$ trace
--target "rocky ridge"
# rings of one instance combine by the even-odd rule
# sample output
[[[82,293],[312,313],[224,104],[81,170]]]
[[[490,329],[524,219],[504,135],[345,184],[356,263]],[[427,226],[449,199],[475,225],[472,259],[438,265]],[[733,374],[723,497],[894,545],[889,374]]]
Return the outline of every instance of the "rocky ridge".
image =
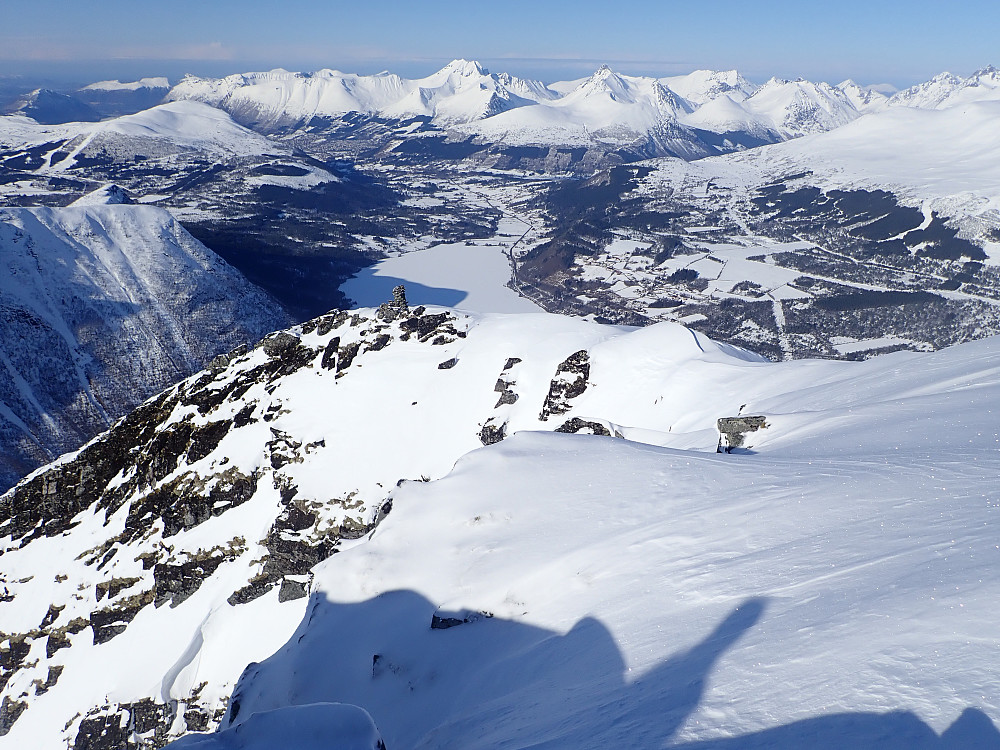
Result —
[[[152,398],[88,444],[27,478],[0,499],[0,556],[5,562],[0,584],[0,687],[3,691],[0,730],[5,735],[33,717],[66,726],[58,735],[76,748],[158,747],[184,732],[213,728],[222,717],[236,672],[208,680],[181,679],[185,661],[146,667],[166,672],[160,689],[119,690],[117,698],[68,707],[39,702],[68,682],[67,693],[78,693],[89,678],[80,661],[108,659],[159,636],[175,642],[176,634],[155,634],[161,612],[193,613],[216,606],[242,621],[253,617],[254,606],[288,608],[291,623],[310,589],[312,567],[371,532],[392,509],[392,490],[398,483],[442,476],[457,457],[479,445],[500,441],[522,427],[608,435],[607,420],[575,416],[572,405],[588,387],[590,364],[587,350],[501,357],[485,338],[477,345],[468,339],[478,320],[446,309],[410,308],[402,289],[383,310],[336,311],[216,358],[207,369]],[[453,412],[436,431],[417,408],[422,392],[439,415],[442,399]],[[412,450],[412,440],[428,441],[438,448],[430,458]],[[360,428],[358,415],[368,415],[379,427]],[[589,331],[589,323],[566,323]],[[597,341],[608,333],[596,326]],[[463,352],[478,350],[470,361]]]

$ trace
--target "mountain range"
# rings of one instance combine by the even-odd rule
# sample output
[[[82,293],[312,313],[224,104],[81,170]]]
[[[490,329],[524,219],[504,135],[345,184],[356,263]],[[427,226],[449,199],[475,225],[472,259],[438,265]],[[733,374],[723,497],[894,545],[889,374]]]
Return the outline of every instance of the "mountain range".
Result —
[[[693,158],[738,147],[740,133],[769,143],[836,128],[868,112],[895,106],[942,107],[1000,97],[997,71],[989,66],[965,79],[947,74],[889,97],[848,80],[838,85],[772,78],[761,86],[752,85],[736,71],[701,71],[659,79],[622,75],[604,66],[587,79],[549,84],[491,72],[476,62],[457,59],[430,77],[410,80],[388,73],[365,76],[325,69],[314,73],[292,73],[282,70],[209,79],[187,76],[169,91],[167,100],[194,99],[225,109],[240,123],[267,133],[315,126],[352,112],[392,119],[427,117],[437,125],[493,141],[527,145],[599,143],[623,146],[661,134],[655,155],[676,155]],[[701,130],[724,138],[706,139]]]

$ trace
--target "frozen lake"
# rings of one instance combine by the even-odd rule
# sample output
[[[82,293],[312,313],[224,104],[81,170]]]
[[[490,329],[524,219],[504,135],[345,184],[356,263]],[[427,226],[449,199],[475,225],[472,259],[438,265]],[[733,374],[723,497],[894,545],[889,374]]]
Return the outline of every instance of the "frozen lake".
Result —
[[[341,286],[341,290],[361,307],[374,307],[392,299],[392,288],[401,283],[405,285],[408,302],[412,305],[424,304],[448,306],[471,312],[496,313],[542,312],[541,308],[505,286],[511,274],[506,248],[481,241],[475,244],[445,243],[384,260],[364,270]]]

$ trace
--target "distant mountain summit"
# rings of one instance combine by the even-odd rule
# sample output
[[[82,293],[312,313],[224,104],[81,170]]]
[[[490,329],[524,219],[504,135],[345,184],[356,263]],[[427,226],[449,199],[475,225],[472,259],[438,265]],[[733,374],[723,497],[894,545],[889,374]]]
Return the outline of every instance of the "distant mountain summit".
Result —
[[[889,106],[905,106],[926,109],[941,109],[981,101],[1000,100],[1000,71],[991,65],[977,71],[966,79],[946,72],[936,76],[929,81],[909,88],[894,94],[888,101]]]
[[[38,123],[48,125],[75,122],[97,122],[101,117],[96,110],[88,104],[76,97],[67,94],[59,93],[49,89],[41,88],[35,90],[28,94],[20,105],[15,111],[33,119]]]
[[[132,114],[159,104],[170,88],[169,80],[165,77],[147,77],[134,81],[124,82],[117,80],[100,81],[85,86],[75,92],[75,96],[88,104],[104,117],[111,117]]]

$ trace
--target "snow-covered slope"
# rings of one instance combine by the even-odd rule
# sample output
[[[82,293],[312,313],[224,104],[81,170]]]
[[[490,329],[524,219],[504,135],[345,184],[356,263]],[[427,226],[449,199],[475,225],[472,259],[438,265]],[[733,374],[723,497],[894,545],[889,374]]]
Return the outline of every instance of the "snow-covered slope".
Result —
[[[306,125],[314,118],[330,117],[350,112],[359,112],[400,118],[429,116],[444,124],[464,122],[489,116],[510,108],[555,97],[542,83],[517,78],[506,74],[494,75],[474,61],[456,60],[424,79],[407,80],[389,73],[365,76],[323,69],[314,73],[293,73],[283,70],[230,76],[223,79],[209,79],[187,76],[168,93],[167,100],[194,99],[225,109],[240,122],[264,130]]]
[[[167,90],[170,86],[168,79],[165,77],[146,77],[135,81],[124,82],[117,80],[108,80],[96,82],[82,87],[79,91],[95,91],[108,92],[129,91],[134,92],[143,89],[158,89]]]
[[[697,70],[689,74],[667,77],[659,79],[662,84],[696,107],[724,96],[738,102],[742,101],[754,93],[758,87],[748,81],[736,70],[723,71]]]
[[[0,498],[0,533],[5,541],[2,613],[5,740],[13,746],[162,742],[184,731],[223,727],[219,736],[187,739],[177,747],[252,747],[263,736],[313,748],[317,731],[335,748],[341,728],[374,739],[362,715],[330,704],[353,704],[369,712],[388,747],[796,747],[973,748],[999,743],[1000,689],[990,665],[1000,641],[994,634],[997,431],[991,412],[1000,407],[997,339],[930,354],[897,354],[862,363],[807,361],[773,365],[669,323],[633,331],[545,315],[468,316],[447,309],[385,309],[333,314],[273,337],[152,399],[107,434]],[[715,454],[717,418],[763,415],[767,424],[732,455]]]
[[[317,118],[330,118],[353,112],[397,120],[420,116],[431,118],[435,125],[506,147],[528,145],[631,147],[637,154],[676,155],[691,159],[717,152],[722,143],[701,139],[690,127],[721,134],[746,134],[752,139],[770,141],[830,129],[858,115],[843,92],[825,84],[773,80],[759,90],[736,71],[696,71],[691,74],[660,79],[623,75],[603,66],[589,78],[547,85],[505,74],[492,74],[476,62],[456,60],[425,79],[407,80],[388,73],[367,77],[327,70],[309,74],[278,70],[210,80],[188,76],[169,92],[168,100],[195,99],[226,109],[237,121],[263,131],[302,128]]]
[[[106,205],[109,191],[102,191],[73,208],[0,209],[0,329],[0,448],[2,484],[7,487],[34,467],[84,442],[149,396],[203,366],[213,355],[252,340],[288,320],[277,305],[191,236],[163,209],[128,205]]]
[[[823,187],[883,186],[918,204],[929,201],[928,207],[953,216],[974,215],[1000,211],[1000,139],[997,126],[1000,121],[1000,103],[986,101],[940,110],[894,107],[861,118],[836,130],[721,159],[744,165],[759,165],[771,177],[808,169],[810,181]]]
[[[548,143],[586,145],[596,142],[626,145],[651,137],[662,140],[669,150],[686,156],[703,155],[708,152],[695,136],[678,124],[677,116],[686,112],[686,103],[655,79],[621,75],[604,66],[573,90],[558,99],[538,102],[535,106],[521,107],[470,123],[461,130],[507,144],[544,144]]]
[[[288,153],[289,149],[237,124],[222,110],[194,101],[179,101],[153,107],[138,113],[124,116],[98,123],[70,123],[45,126],[19,116],[0,117],[0,147],[8,151],[51,145],[51,151],[45,154],[41,162],[41,168],[64,171],[73,167],[78,157],[113,159],[136,155],[147,158],[184,153],[195,153],[214,158]]]
[[[774,129],[788,139],[811,133],[827,131],[841,126],[855,119],[859,114],[846,94],[838,88],[825,83],[815,83],[800,79],[793,81],[772,78],[745,100],[743,106],[751,113],[769,119]]]
[[[863,113],[877,111],[885,107],[888,100],[886,95],[870,87],[863,87],[851,79],[847,79],[836,86],[848,97],[855,109]]]
[[[926,109],[940,109],[956,106],[961,106],[980,101],[994,101],[1000,99],[1000,72],[994,66],[988,66],[965,78],[945,72],[928,81],[896,93],[888,101],[888,106],[902,106]]]

